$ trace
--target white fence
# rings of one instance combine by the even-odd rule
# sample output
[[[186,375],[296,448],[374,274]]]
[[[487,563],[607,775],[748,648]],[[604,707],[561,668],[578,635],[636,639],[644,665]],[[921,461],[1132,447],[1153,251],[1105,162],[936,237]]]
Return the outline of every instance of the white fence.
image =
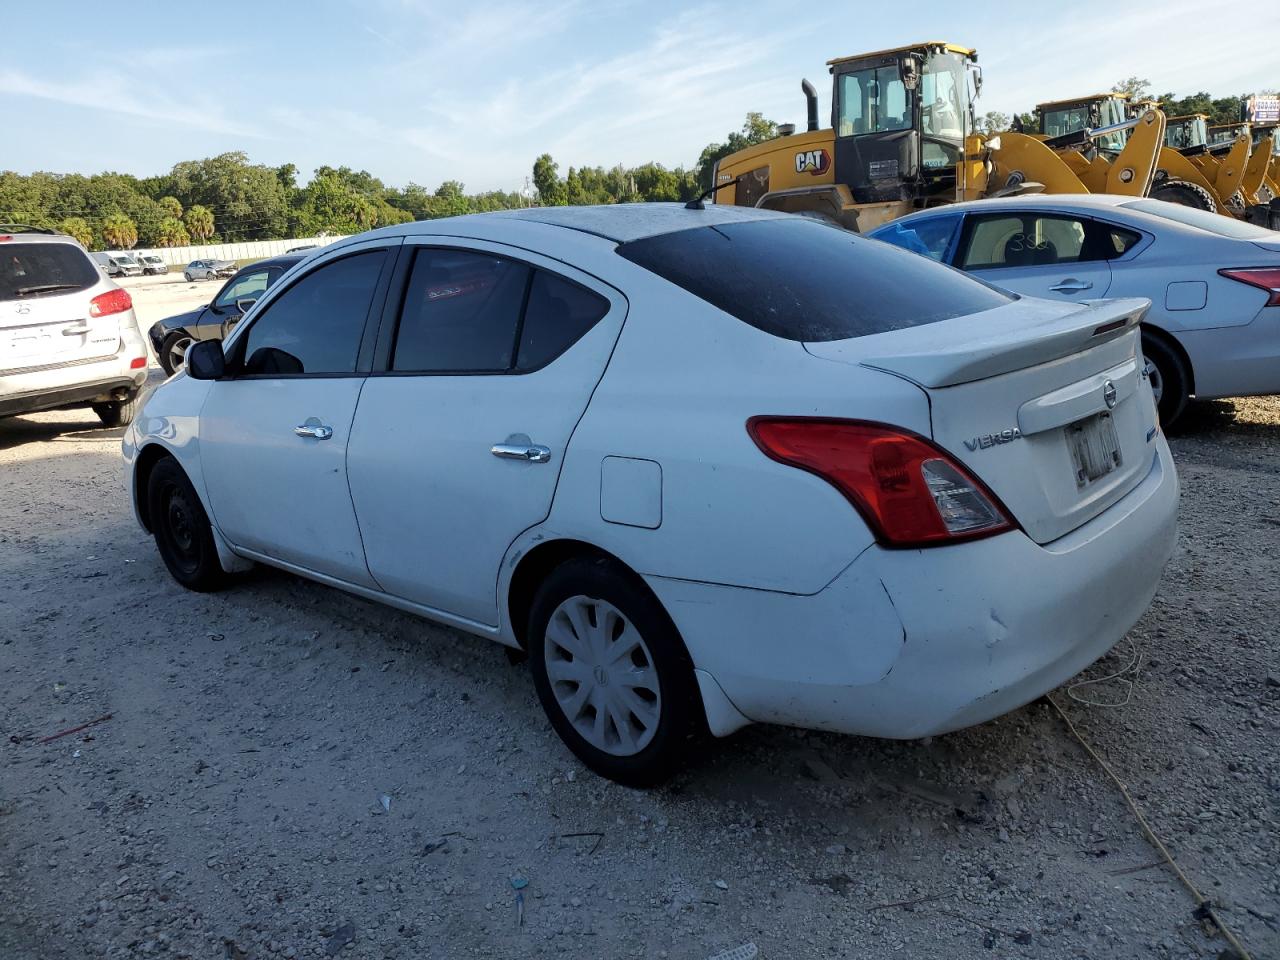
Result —
[[[270,257],[282,254],[295,247],[315,245],[322,246],[346,238],[341,235],[322,235],[317,237],[199,245],[165,248],[139,248],[125,252],[135,256],[139,254],[158,255],[162,261],[171,266],[184,266],[193,260],[202,259],[214,259],[233,260]],[[119,251],[107,251],[114,254]]]

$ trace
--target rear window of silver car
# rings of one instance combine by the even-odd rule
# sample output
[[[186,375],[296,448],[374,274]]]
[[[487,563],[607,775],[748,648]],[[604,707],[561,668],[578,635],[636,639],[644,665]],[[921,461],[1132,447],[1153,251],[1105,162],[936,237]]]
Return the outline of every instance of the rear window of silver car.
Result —
[[[79,247],[68,243],[26,243],[0,242],[0,301],[5,301],[71,293],[87,289],[99,282],[101,275],[97,267]]]
[[[1121,204],[1125,207],[1228,238],[1247,240],[1276,240],[1277,232],[1227,216],[1179,204],[1145,198]]]
[[[804,217],[720,224],[663,234],[623,243],[617,253],[758,329],[785,339],[804,342],[834,341],[907,328],[986,311],[1009,303],[1013,297],[921,256]]]

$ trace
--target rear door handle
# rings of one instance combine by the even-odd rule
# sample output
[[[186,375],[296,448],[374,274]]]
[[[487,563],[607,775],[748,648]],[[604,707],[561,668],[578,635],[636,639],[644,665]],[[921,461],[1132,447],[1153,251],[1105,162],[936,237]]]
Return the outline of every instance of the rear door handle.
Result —
[[[1070,292],[1072,293],[1092,289],[1094,283],[1087,281],[1081,281],[1074,278],[1068,278],[1049,288],[1053,291],[1066,293]]]
[[[545,463],[550,460],[551,452],[550,448],[545,446],[528,442],[518,443],[513,443],[509,441],[491,446],[491,452],[495,457],[522,460],[535,463]]]
[[[321,440],[326,440],[332,438],[334,432],[332,427],[323,424],[315,417],[306,419],[304,424],[294,427],[294,434],[300,437]]]

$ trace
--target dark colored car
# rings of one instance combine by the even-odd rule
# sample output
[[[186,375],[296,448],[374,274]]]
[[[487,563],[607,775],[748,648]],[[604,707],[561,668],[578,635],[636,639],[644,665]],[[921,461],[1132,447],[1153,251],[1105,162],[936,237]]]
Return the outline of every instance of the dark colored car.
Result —
[[[256,262],[240,269],[227,281],[210,303],[192,311],[160,320],[149,329],[148,335],[161,366],[170,375],[183,368],[187,348],[196,340],[223,340],[245,312],[286,271],[305,257],[299,254],[287,254]]]

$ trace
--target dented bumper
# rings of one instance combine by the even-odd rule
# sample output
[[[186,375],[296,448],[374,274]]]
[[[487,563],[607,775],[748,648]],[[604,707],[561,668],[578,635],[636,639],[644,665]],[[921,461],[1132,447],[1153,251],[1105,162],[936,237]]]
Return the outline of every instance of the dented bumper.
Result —
[[[1151,471],[1141,483],[1099,516],[1055,541],[1040,546],[1019,531],[955,546],[918,550],[868,549],[824,590],[807,597],[649,577],[649,581],[680,630],[697,667],[712,676],[740,714],[748,720],[907,740],[981,723],[1016,708],[1055,688],[1109,651],[1147,610],[1175,543],[1178,484],[1169,448],[1161,435]]]

